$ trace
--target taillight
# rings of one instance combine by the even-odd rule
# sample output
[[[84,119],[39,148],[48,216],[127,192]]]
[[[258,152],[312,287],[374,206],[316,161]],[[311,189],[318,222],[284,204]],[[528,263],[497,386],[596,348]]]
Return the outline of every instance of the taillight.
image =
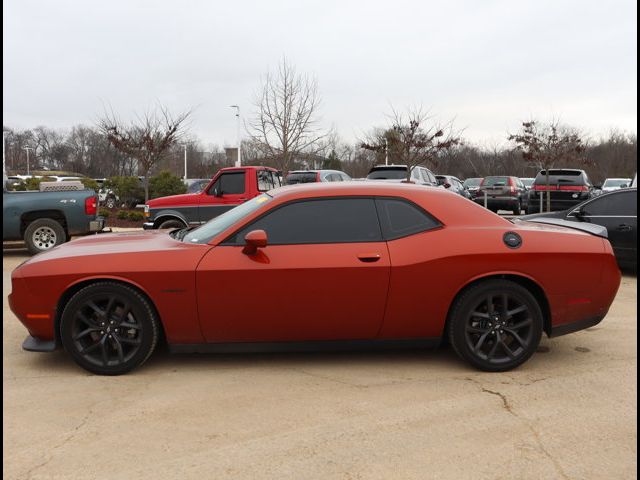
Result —
[[[85,199],[85,213],[88,215],[95,215],[97,212],[97,197],[93,196],[94,197],[89,197]]]
[[[588,191],[588,187],[584,186],[561,186],[560,185],[559,190],[566,191]]]
[[[516,190],[515,186],[511,185],[510,187],[510,191],[511,193],[515,193],[516,191]]]

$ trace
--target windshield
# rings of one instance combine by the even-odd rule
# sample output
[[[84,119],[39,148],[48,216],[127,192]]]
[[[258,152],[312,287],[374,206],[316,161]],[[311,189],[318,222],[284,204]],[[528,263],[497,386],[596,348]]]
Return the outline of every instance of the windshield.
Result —
[[[618,187],[624,185],[629,185],[631,181],[630,179],[608,179],[604,182],[603,187]]]
[[[482,178],[470,178],[465,180],[463,185],[466,187],[474,187],[479,186],[482,180]]]
[[[196,243],[203,244],[208,243],[211,239],[242,219],[255,211],[272,198],[267,194],[262,194],[214,218],[203,225],[191,231],[184,236],[183,241],[186,243]]]
[[[407,175],[407,171],[406,167],[396,167],[394,168],[388,168],[374,169],[368,174],[367,179],[387,179],[400,180],[405,179]]]
[[[486,177],[481,185],[486,186],[506,186],[510,184],[509,179],[509,177]]]
[[[586,183],[582,171],[578,170],[560,170],[549,170],[549,184],[554,185],[562,183],[572,185],[585,185]],[[546,175],[546,171],[542,170],[537,175],[534,181],[534,185],[546,185],[547,181]]]
[[[532,186],[533,182],[534,182],[534,178],[522,178],[520,179],[525,186],[528,187]]]
[[[290,185],[302,183],[313,183],[317,181],[317,172],[294,172],[287,175],[286,180],[286,184]]]

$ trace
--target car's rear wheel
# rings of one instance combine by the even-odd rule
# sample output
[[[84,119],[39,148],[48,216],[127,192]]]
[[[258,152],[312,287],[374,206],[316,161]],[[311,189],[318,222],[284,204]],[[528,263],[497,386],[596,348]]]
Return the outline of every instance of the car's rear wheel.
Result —
[[[520,201],[519,200],[512,211],[514,215],[520,215],[522,208]]]
[[[161,229],[166,229],[183,228],[185,227],[184,223],[178,220],[168,220],[161,223],[158,228]]]
[[[449,340],[457,354],[475,367],[485,371],[504,371],[512,369],[522,364],[535,352],[542,334],[543,317],[541,309],[536,299],[527,289],[516,283],[506,280],[487,280],[476,285],[463,292],[456,300],[451,311],[449,322]]]
[[[116,199],[113,197],[108,197],[105,202],[105,204],[106,208],[110,209],[114,209],[116,206]]]
[[[118,375],[128,372],[144,363],[154,350],[158,340],[159,332],[158,320],[149,301],[133,288],[114,282],[98,282],[81,289],[70,300],[64,308],[61,323],[61,336],[64,347],[71,355],[76,363],[92,373],[103,375]]]
[[[24,239],[28,249],[33,255],[50,249],[65,242],[66,240],[66,234],[62,225],[56,220],[48,218],[43,218],[32,221],[25,230]]]

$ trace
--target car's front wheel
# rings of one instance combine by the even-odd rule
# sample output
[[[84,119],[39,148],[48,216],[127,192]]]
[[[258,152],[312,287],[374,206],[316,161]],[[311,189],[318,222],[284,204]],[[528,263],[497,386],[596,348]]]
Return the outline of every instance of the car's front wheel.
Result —
[[[64,347],[78,365],[93,373],[103,375],[118,375],[128,372],[144,363],[155,349],[159,334],[159,325],[154,310],[148,300],[133,288],[114,282],[98,282],[83,288],[74,295],[65,306],[61,322],[61,338]]]
[[[527,289],[516,283],[506,280],[489,280],[480,283],[463,292],[456,300],[452,308],[449,320],[449,340],[457,354],[475,367],[485,371],[504,371],[512,369],[524,363],[535,351],[541,338],[543,323],[543,315],[537,300]]]

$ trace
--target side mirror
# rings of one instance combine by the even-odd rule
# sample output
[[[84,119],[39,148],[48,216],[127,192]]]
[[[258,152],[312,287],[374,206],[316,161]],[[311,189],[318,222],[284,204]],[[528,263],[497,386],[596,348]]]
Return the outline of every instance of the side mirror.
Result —
[[[219,187],[220,186],[215,186],[213,190],[213,193],[215,197],[222,197],[222,192]]]
[[[247,255],[255,255],[259,248],[263,248],[267,246],[267,233],[263,230],[253,230],[246,234],[244,238],[245,242],[245,245],[242,252]]]

